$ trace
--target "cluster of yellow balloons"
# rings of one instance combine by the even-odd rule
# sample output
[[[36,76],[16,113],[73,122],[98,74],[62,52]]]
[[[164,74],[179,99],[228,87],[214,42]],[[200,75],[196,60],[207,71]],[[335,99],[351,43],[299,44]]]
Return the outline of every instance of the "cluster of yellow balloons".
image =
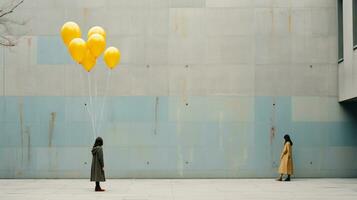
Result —
[[[81,38],[81,31],[79,26],[74,22],[66,22],[61,29],[61,36],[65,45],[67,46],[70,54],[73,59],[78,63],[82,65],[85,70],[89,72],[95,66],[97,58],[104,52],[104,60],[106,64],[109,69],[113,69],[119,64],[120,60],[120,52],[117,48],[113,47],[109,47],[105,50],[106,44],[106,33],[104,29],[99,26],[95,26],[89,29],[87,37],[88,37],[87,42]]]

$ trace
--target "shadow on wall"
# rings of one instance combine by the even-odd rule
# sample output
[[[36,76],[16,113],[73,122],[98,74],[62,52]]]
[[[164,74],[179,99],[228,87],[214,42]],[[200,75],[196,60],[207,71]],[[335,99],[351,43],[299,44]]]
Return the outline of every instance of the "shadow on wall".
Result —
[[[340,104],[344,111],[352,121],[357,122],[357,98],[347,101],[341,102]]]

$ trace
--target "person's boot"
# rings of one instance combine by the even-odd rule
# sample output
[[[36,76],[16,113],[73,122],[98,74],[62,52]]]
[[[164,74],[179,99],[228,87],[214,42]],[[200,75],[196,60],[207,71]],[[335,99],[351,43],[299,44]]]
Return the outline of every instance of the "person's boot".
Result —
[[[96,182],[95,191],[97,192],[101,192],[106,191],[100,187],[100,183],[98,182]]]
[[[286,179],[283,181],[291,181],[290,176],[289,174]]]
[[[99,182],[96,182],[95,192],[96,191],[97,192],[101,192],[105,191],[105,190],[101,188]]]
[[[103,189],[99,187],[100,188],[96,188],[95,191],[98,192],[104,192],[106,190],[104,189]]]
[[[282,176],[280,176],[275,180],[278,181],[282,181]]]

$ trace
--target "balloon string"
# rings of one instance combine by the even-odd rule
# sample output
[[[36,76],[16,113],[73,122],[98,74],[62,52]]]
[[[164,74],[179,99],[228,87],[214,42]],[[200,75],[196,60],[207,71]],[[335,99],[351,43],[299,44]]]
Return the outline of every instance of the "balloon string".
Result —
[[[98,130],[97,131],[99,132],[102,126],[104,115],[103,117],[105,105],[107,97],[107,93],[110,80],[111,74],[111,70],[109,70],[107,74],[106,80],[106,84],[104,94],[104,96],[101,109],[99,119],[100,119],[98,127]]]
[[[91,81],[89,72],[87,73],[88,83],[89,92],[90,106],[90,116],[92,125],[93,135],[94,133],[94,138],[96,138],[95,126],[93,116],[93,111],[94,113],[93,108],[92,98],[91,91]]]
[[[98,98],[97,83],[97,75],[95,72],[94,77],[94,98],[93,102],[94,100],[94,106],[93,104],[94,110],[94,119],[95,129],[97,126],[97,106],[98,102],[97,104]],[[96,130],[96,134],[98,135],[99,133],[97,132],[97,128]]]

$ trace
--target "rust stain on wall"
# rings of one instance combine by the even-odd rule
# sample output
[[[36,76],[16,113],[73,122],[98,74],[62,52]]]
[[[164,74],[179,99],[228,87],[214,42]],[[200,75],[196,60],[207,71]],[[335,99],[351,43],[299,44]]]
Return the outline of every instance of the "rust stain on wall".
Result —
[[[26,126],[25,132],[27,139],[27,161],[30,162],[31,158],[31,130],[29,126]]]
[[[82,9],[84,23],[87,23],[88,19],[89,9],[85,7],[85,8]]]
[[[291,34],[292,31],[292,22],[291,9],[289,10],[288,23],[288,29]]]
[[[187,82],[185,78],[183,81],[182,79],[182,101],[185,103],[183,104],[187,104],[188,100],[187,95]]]
[[[176,14],[174,20],[174,31],[180,35],[185,38],[186,36],[187,38],[187,34],[186,21],[187,21],[185,17],[180,15],[181,14]]]
[[[274,166],[274,159],[276,156],[274,152],[274,142],[276,134],[276,101],[275,97],[273,97],[272,106],[272,108],[270,120],[270,128],[269,132],[270,140],[270,156],[271,162]]]
[[[56,114],[55,112],[51,112],[51,115],[49,123],[49,129],[48,136],[49,134],[48,141],[48,146],[51,147],[52,147],[52,143],[54,130],[55,126]]]
[[[88,17],[89,12],[88,8],[84,7],[86,8],[83,8],[82,13],[83,11],[83,17],[86,18]]]
[[[27,43],[29,47],[32,45],[32,38],[27,38]]]
[[[32,53],[31,49],[32,51],[31,47],[32,43],[32,38],[27,38],[27,43],[28,45],[27,52],[28,50],[27,55],[27,62],[31,64],[31,59],[32,55],[31,51]]]
[[[272,33],[273,33],[275,29],[274,16],[274,11],[272,7],[270,11],[271,15],[271,19],[272,27],[272,31],[271,29]]]
[[[272,105],[272,112],[270,120],[271,125],[270,132],[270,144],[272,144],[274,139],[275,139],[276,133],[276,122],[275,118],[276,112],[276,102],[274,97]]]
[[[272,125],[270,131],[270,142],[272,145],[273,140],[275,137],[276,130],[274,125]]]

